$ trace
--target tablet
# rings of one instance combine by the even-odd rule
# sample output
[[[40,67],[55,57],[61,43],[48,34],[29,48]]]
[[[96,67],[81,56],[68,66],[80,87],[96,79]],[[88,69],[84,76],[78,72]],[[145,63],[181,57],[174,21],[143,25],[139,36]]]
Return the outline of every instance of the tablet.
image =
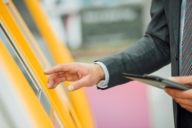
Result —
[[[166,79],[158,76],[150,75],[139,75],[131,74],[123,73],[124,77],[130,80],[134,80],[137,81],[150,85],[163,89],[166,87],[178,89],[183,90],[187,90],[192,88],[192,86],[182,84]]]

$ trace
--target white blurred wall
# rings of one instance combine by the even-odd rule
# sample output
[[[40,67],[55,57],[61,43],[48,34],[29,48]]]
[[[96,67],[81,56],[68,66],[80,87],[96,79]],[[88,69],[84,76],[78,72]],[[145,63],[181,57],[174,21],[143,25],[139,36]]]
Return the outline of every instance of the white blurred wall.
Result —
[[[149,87],[149,94],[150,106],[151,114],[152,128],[174,128],[173,108],[172,101],[171,97],[166,94],[163,90],[153,87]],[[156,75],[161,76],[167,78],[169,77],[171,73],[170,72],[170,65],[167,66],[156,72],[153,74]]]

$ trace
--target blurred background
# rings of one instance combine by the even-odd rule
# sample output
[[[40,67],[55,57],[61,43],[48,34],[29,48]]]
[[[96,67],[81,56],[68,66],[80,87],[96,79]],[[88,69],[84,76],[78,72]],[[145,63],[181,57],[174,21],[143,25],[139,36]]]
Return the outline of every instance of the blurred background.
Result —
[[[130,46],[140,38],[144,32],[150,19],[150,10],[151,0],[44,0],[42,3],[48,13],[57,34],[66,43],[73,55],[76,61],[81,62],[92,62],[96,59],[118,52]],[[136,83],[130,83],[113,88],[108,90],[102,91],[97,90],[95,87],[86,89],[89,100],[96,124],[98,128],[165,128],[173,128],[172,102],[170,97],[165,94],[162,90],[135,82]],[[165,77],[170,76],[170,65],[154,73],[154,74]]]
[[[151,0],[41,0],[41,5],[47,14],[54,32],[55,32],[57,37],[67,46],[76,62],[87,62],[91,63],[95,60],[115,53],[123,50],[135,43],[143,34],[150,20],[150,10]],[[165,91],[137,82],[132,82],[103,91],[98,90],[94,87],[86,88],[86,93],[95,124],[97,128],[174,128],[173,122],[172,103],[171,98],[163,92]],[[170,64],[162,69],[154,73],[154,74],[165,77],[165,78],[170,76]],[[30,29],[40,42],[43,40],[39,37],[38,39],[38,32],[30,21],[30,17],[24,20],[29,24]],[[20,10],[23,15],[28,15],[23,9]],[[2,114],[0,114],[0,120],[3,120]],[[19,2],[14,1],[19,7]]]

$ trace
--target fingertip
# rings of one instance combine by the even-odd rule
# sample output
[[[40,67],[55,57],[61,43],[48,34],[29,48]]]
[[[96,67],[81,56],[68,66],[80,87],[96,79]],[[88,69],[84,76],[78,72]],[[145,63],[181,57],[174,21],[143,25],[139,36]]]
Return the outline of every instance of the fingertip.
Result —
[[[51,81],[49,81],[48,84],[48,88],[51,89],[53,88],[54,83]]]
[[[52,85],[48,83],[48,88],[51,89],[52,89]]]
[[[52,86],[48,86],[48,89],[53,89],[53,87]]]
[[[48,85],[48,89],[54,89],[55,87],[55,85]]]
[[[45,68],[44,73],[49,75],[50,74],[54,73],[58,70],[55,69],[55,67],[51,67],[46,69]]]
[[[45,71],[44,72],[45,74],[49,74],[49,72]]]
[[[75,89],[76,88],[72,85],[70,85],[66,88],[70,91],[74,91]]]
[[[167,92],[168,90],[168,88],[164,88],[164,91]]]
[[[46,75],[50,74],[50,69],[45,69],[44,72],[44,74],[48,74]]]
[[[175,78],[171,76],[172,77],[168,77],[169,80],[175,81]]]

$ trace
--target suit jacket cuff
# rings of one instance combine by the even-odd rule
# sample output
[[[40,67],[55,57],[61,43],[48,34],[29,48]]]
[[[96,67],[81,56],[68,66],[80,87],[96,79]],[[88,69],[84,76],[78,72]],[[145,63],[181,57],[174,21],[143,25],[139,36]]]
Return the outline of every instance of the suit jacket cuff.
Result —
[[[100,81],[97,85],[98,90],[99,89],[103,89],[101,90],[108,88],[109,77],[109,73],[107,68],[105,64],[101,62],[95,62],[95,63],[100,65],[102,68],[104,72],[105,78],[105,80]]]

